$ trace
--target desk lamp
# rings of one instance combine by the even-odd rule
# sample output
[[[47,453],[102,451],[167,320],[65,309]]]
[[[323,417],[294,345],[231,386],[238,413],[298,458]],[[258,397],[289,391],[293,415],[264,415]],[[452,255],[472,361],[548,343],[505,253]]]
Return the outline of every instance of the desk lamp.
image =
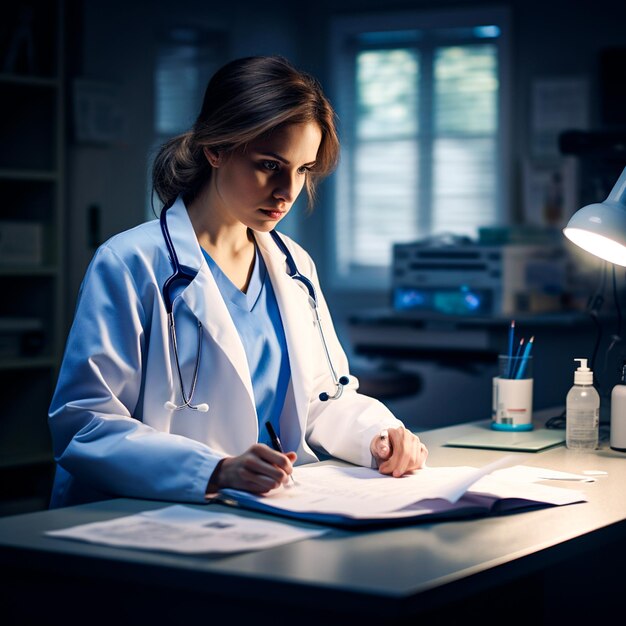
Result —
[[[626,166],[604,202],[590,204],[578,210],[571,218],[563,231],[564,235],[575,244],[599,258],[617,265],[626,267]],[[623,388],[626,383],[626,361],[623,361],[622,370],[621,385],[616,385],[611,394],[610,447],[615,450],[626,452],[626,395]]]
[[[572,216],[567,225],[563,230],[564,235],[574,243],[597,257],[615,264],[626,267],[626,166],[612,190],[603,202],[590,204],[580,209]]]

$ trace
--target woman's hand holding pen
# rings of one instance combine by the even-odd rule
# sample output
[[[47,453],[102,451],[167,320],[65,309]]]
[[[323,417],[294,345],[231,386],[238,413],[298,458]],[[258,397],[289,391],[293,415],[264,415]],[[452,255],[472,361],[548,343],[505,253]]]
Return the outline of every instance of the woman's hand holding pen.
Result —
[[[297,457],[295,452],[281,453],[264,444],[254,444],[245,452],[241,455],[222,459],[214,471],[207,488],[207,494],[213,493],[222,488],[238,489],[260,494],[266,493],[287,483],[293,470],[293,464]]]
[[[416,435],[402,427],[397,428],[390,428],[375,436],[371,443],[370,450],[377,462],[379,471],[384,474],[389,474],[395,477],[399,477],[407,473],[424,467],[428,454],[427,448]]]

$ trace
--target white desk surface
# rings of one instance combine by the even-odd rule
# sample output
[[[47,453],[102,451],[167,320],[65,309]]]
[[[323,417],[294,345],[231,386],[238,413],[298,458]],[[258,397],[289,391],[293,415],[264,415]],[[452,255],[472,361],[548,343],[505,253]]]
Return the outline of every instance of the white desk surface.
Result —
[[[626,534],[626,455],[612,451],[604,443],[600,450],[585,453],[575,452],[560,446],[537,453],[511,453],[502,451],[441,447],[451,437],[465,436],[478,428],[477,424],[465,424],[425,432],[420,435],[430,450],[428,463],[432,466],[469,465],[480,466],[508,454],[519,455],[519,463],[578,473],[588,469],[608,472],[591,483],[558,482],[558,486],[584,491],[589,502],[498,517],[421,524],[371,531],[334,530],[322,537],[257,552],[218,557],[202,555],[191,556],[118,549],[63,540],[44,536],[43,531],[112,518],[169,504],[161,502],[121,499],[0,519],[0,570],[10,571],[12,567],[22,567],[26,556],[30,567],[48,575],[62,571],[80,576],[115,577],[128,583],[139,582],[169,589],[206,590],[244,602],[275,597],[306,610],[330,602],[339,613],[354,611],[371,616],[399,616],[430,609],[512,578],[529,574],[618,540]],[[242,512],[244,516],[259,516],[254,513]]]

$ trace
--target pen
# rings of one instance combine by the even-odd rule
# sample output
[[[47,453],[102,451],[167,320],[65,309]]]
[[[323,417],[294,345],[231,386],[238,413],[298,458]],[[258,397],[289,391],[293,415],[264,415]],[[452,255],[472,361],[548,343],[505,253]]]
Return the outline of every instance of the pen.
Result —
[[[266,424],[266,428],[269,434],[273,448],[277,451],[284,454],[284,449],[283,451],[282,445],[271,423],[268,421]],[[292,481],[294,485],[296,484],[292,473],[290,476]]]

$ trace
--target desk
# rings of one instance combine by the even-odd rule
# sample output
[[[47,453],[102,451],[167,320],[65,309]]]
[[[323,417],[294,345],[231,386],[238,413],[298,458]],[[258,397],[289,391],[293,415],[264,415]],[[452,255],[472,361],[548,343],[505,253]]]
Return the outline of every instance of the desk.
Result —
[[[626,550],[626,457],[607,448],[589,453],[575,453],[562,446],[535,454],[519,454],[521,463],[575,472],[592,469],[609,472],[594,483],[561,483],[586,492],[589,502],[492,518],[445,522],[363,532],[334,530],[322,537],[262,551],[220,557],[179,555],[118,549],[45,537],[42,532],[161,507],[166,503],[121,499],[0,519],[0,569],[4,578],[0,593],[3,615],[11,614],[10,623],[70,624],[111,619],[115,624],[136,623],[182,624],[187,619],[234,624],[250,618],[251,623],[348,624],[364,618],[367,624],[391,623],[436,624],[477,622],[487,624],[593,623],[619,606]],[[506,452],[442,447],[448,438],[471,433],[478,425],[466,424],[422,433],[430,451],[429,465],[484,465]]]

